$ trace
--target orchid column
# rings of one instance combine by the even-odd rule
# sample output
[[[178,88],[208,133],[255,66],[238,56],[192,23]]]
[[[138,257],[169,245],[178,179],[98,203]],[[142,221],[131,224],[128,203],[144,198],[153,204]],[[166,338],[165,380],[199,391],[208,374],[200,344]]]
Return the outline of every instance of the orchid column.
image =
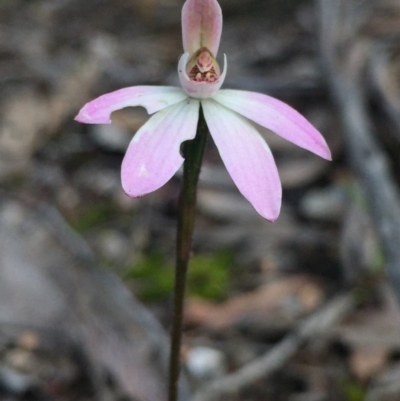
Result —
[[[255,128],[247,119],[251,120],[299,146],[310,151],[327,160],[331,159],[330,151],[322,135],[301,115],[285,103],[266,95],[238,90],[221,90],[228,66],[224,55],[224,68],[222,72],[216,59],[222,30],[222,12],[217,0],[186,0],[182,10],[182,28],[184,53],[179,60],[178,73],[182,88],[163,86],[140,86],[125,88],[102,96],[86,104],[76,117],[77,121],[89,124],[111,124],[110,116],[113,111],[130,106],[144,106],[152,116],[138,131],[133,138],[123,159],[121,171],[122,187],[129,197],[136,198],[156,190],[166,183],[184,163],[183,185],[180,200],[178,220],[175,307],[171,345],[169,401],[176,401],[180,366],[179,361],[182,326],[182,316],[186,276],[190,255],[196,203],[196,190],[208,129],[217,147],[222,160],[238,189],[260,215],[269,221],[276,221],[280,212],[282,189],[276,165],[269,147]]]

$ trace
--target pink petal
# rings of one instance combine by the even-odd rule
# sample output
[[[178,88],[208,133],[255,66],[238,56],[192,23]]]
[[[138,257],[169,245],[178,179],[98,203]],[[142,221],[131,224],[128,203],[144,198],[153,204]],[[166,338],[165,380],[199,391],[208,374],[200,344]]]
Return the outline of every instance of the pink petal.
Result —
[[[215,57],[218,51],[222,29],[222,12],[217,0],[187,0],[184,5],[182,11],[182,31],[184,52],[188,52],[190,56],[202,47],[207,47]]]
[[[154,191],[164,185],[175,173],[183,163],[183,159],[180,154],[180,143],[195,138],[198,119],[199,101],[194,99],[189,99],[160,111],[149,119],[147,123],[140,128],[131,141],[123,161],[121,173],[123,189],[129,197],[139,197]]]
[[[190,97],[203,99],[211,96],[219,90],[223,83],[225,79],[227,71],[227,62],[226,55],[224,55],[224,66],[223,71],[221,75],[218,80],[212,83],[204,82],[195,82],[190,80],[186,72],[186,66],[189,60],[189,53],[184,53],[181,57],[178,64],[178,73],[181,84],[184,90]]]
[[[295,110],[283,102],[269,96],[262,94],[251,92],[235,90],[221,90],[214,95],[213,99],[230,109],[271,130],[282,137],[290,141],[298,146],[308,150],[327,160],[331,160],[331,153],[325,140],[318,130],[299,113]]]
[[[112,112],[129,106],[142,106],[146,108],[149,114],[156,112],[184,100],[187,96],[180,88],[163,86],[136,86],[122,89],[103,95],[86,104],[75,118],[76,121],[89,124],[111,124],[110,116]]]
[[[277,219],[280,210],[282,193],[281,185],[277,169],[271,152],[268,146],[261,136],[253,126],[241,116],[229,110],[211,99],[201,101],[205,118],[211,134],[228,171],[241,193],[247,198],[259,214],[268,220],[273,221]]]

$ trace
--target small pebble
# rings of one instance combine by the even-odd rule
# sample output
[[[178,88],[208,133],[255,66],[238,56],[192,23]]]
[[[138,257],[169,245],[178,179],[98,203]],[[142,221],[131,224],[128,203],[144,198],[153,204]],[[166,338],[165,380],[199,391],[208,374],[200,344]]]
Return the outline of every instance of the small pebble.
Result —
[[[195,378],[203,380],[207,380],[214,379],[221,376],[225,373],[226,369],[225,359],[224,355],[219,351],[211,348],[200,346],[198,346],[193,348],[188,352],[186,364],[189,371]]]

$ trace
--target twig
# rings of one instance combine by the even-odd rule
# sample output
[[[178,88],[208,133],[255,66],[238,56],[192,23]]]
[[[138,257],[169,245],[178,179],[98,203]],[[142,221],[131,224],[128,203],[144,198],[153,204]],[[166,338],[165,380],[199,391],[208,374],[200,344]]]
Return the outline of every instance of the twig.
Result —
[[[337,104],[346,133],[345,140],[349,160],[360,180],[373,221],[379,236],[387,264],[387,273],[398,298],[400,298],[400,197],[388,165],[386,156],[380,144],[376,139],[368,113],[362,84],[363,72],[367,55],[365,43],[355,42],[354,37],[354,29],[348,29],[352,24],[346,7],[354,6],[355,2],[347,0],[318,0],[321,18],[321,50],[324,66],[327,72],[332,94]],[[339,49],[341,56],[339,59]]]
[[[393,71],[393,65],[397,62],[392,59],[399,42],[399,37],[397,36],[393,37],[391,36],[383,41],[378,42],[374,47],[371,55],[370,74],[373,81],[374,87],[379,97],[379,102],[382,104],[381,107],[394,126],[393,134],[393,139],[398,142],[400,141],[400,100],[398,96],[400,88],[395,76],[395,71]]]
[[[306,340],[322,334],[328,331],[351,311],[355,305],[353,298],[350,294],[338,295],[324,307],[308,318],[303,322],[295,332],[290,334],[271,350],[261,357],[250,363],[238,371],[223,378],[215,381],[207,388],[195,394],[193,401],[210,401],[219,399],[220,396],[228,397],[238,393],[242,389],[261,379],[264,379],[285,365],[285,364],[298,350]]]

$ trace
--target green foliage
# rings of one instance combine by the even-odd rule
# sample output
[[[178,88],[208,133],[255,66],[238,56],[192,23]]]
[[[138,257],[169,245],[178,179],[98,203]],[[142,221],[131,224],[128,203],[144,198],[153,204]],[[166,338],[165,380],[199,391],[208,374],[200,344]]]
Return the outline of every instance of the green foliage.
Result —
[[[190,264],[188,275],[188,294],[207,299],[219,301],[223,299],[227,295],[229,276],[229,269],[234,261],[231,253],[227,251],[223,251],[213,255],[201,255],[193,257]]]
[[[344,381],[343,386],[345,394],[345,397],[346,401],[362,401],[365,399],[366,391],[361,385],[353,380],[349,379]]]
[[[191,261],[188,273],[188,286],[187,291],[189,295],[217,301],[221,300],[226,296],[228,288],[229,272],[229,268],[232,263],[232,254],[226,250],[213,255],[206,255],[194,256]],[[134,280],[138,287],[138,294],[141,299],[148,302],[152,302],[164,299],[172,295],[174,283],[174,266],[172,262],[167,262],[163,256],[159,253],[153,253],[141,258],[138,262],[130,268],[126,278]]]
[[[374,244],[374,249],[373,256],[371,262],[371,268],[373,272],[373,273],[377,274],[381,273],[385,271],[385,259],[382,248],[380,246],[377,240]]]
[[[342,185],[342,186],[349,199],[362,210],[366,212],[368,211],[368,205],[364,194],[359,184],[354,181],[349,181],[343,184]]]
[[[143,301],[152,302],[165,298],[171,294],[173,290],[174,276],[173,267],[165,262],[164,257],[159,253],[153,253],[142,257],[135,265],[130,268],[127,277],[129,279],[133,279],[138,285],[139,294],[138,295]]]
[[[342,185],[348,197],[354,205],[361,210],[364,214],[368,215],[369,207],[365,196],[362,190],[358,184],[353,181],[351,181],[346,184]],[[371,254],[370,263],[371,274],[377,274],[385,272],[385,257],[382,249],[378,239],[374,237],[371,244],[369,252]]]
[[[105,201],[91,204],[90,208],[86,209],[79,217],[76,221],[71,223],[73,228],[78,232],[82,233],[95,226],[99,225],[108,220],[117,213],[114,205],[111,202]]]

